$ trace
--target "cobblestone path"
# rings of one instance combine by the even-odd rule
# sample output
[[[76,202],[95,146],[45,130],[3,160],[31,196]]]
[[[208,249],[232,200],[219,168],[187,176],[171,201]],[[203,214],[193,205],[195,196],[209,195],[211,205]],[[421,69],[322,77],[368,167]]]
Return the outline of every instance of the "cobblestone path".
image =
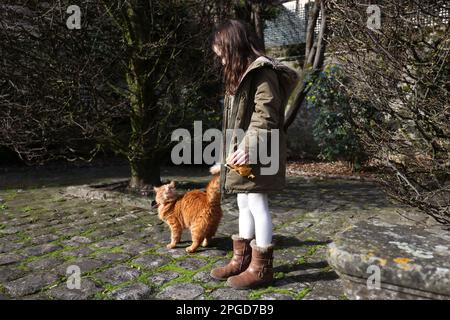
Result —
[[[276,280],[272,287],[248,291],[237,291],[209,278],[209,270],[214,266],[224,264],[230,256],[230,235],[237,231],[237,209],[235,197],[227,197],[223,203],[224,215],[219,231],[211,247],[202,249],[189,256],[183,249],[188,246],[189,234],[185,234],[182,243],[175,250],[164,248],[170,237],[168,227],[147,210],[121,206],[110,202],[94,201],[66,197],[63,193],[66,185],[102,181],[126,176],[126,168],[112,168],[102,170],[84,169],[40,175],[12,172],[0,174],[0,298],[7,299],[344,299],[341,281],[326,262],[326,247],[336,232],[361,219],[374,219],[410,223],[409,217],[420,219],[408,209],[389,202],[381,190],[372,183],[336,180],[309,180],[290,176],[285,194],[270,197],[270,203],[274,219],[275,261]],[[169,168],[165,173],[165,178],[193,184],[204,185],[209,178],[206,169],[195,171],[188,169],[169,175]],[[78,266],[81,272],[81,289],[68,289],[68,266]]]

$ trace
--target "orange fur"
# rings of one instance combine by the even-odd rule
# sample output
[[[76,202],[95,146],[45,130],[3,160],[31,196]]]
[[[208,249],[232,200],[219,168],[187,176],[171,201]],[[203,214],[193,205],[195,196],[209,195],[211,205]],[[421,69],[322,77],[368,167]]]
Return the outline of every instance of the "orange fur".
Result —
[[[216,175],[211,179],[206,188],[206,192],[199,190],[193,190],[181,196],[176,193],[175,185],[174,181],[158,188],[154,188],[156,196],[155,199],[158,206],[158,210],[159,218],[167,223],[171,230],[171,242],[166,246],[173,249],[179,241],[183,230],[188,228],[191,232],[192,244],[185,249],[189,253],[193,253],[200,245],[207,246],[209,242],[216,232],[222,216],[222,212],[220,204],[220,190],[219,181],[220,177]]]

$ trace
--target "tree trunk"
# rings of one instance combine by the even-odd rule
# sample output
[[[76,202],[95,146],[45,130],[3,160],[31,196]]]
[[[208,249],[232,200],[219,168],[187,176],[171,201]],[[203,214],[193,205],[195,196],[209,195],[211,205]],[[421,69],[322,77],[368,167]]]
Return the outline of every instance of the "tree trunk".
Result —
[[[131,134],[128,146],[128,158],[130,163],[131,177],[129,187],[133,189],[144,189],[150,186],[156,186],[161,184],[160,175],[160,152],[158,149],[158,142],[155,122],[156,120],[154,115],[158,113],[156,105],[156,98],[153,94],[153,88],[151,79],[145,77],[147,68],[147,64],[138,57],[130,56],[129,68],[127,74],[127,82],[130,93],[129,97],[131,113],[130,114]],[[153,126],[153,130],[148,128]]]
[[[178,77],[173,74],[182,75],[175,70],[174,62],[181,62],[182,56],[179,54],[185,50],[182,46],[185,38],[178,38],[178,34],[188,39],[187,24],[181,16],[190,5],[181,6],[182,1],[148,1],[134,0],[124,1],[120,6],[114,5],[115,1],[103,1],[110,15],[121,31],[127,47],[121,62],[128,67],[125,71],[130,112],[129,115],[131,131],[126,136],[127,140],[118,138],[117,147],[126,156],[130,164],[131,173],[130,188],[142,189],[161,184],[160,173],[160,164],[167,154],[169,146],[167,136],[171,126],[170,117],[182,108],[160,108],[160,98],[168,98],[173,83]],[[224,0],[219,3],[219,18],[222,13],[221,4],[225,5],[229,2]]]
[[[139,190],[142,189],[147,188],[150,186],[157,186],[161,185],[160,170],[159,158],[155,157],[154,158],[129,160],[130,164],[131,172],[131,179],[129,185],[130,188]]]
[[[324,62],[324,54],[326,46],[324,39],[326,35],[327,31],[325,4],[325,0],[316,0],[312,5],[313,7],[309,13],[308,22],[306,33],[305,54],[305,59],[301,76],[301,84],[293,104],[289,106],[285,113],[285,122],[284,127],[285,132],[294,121],[307,96],[310,86],[307,85],[307,81],[313,76],[313,80],[323,68]],[[316,38],[315,33],[315,27],[320,15],[321,13],[321,23],[319,33]]]
[[[257,36],[261,44],[263,50],[265,51],[264,34],[264,22],[262,18],[262,6],[260,2],[257,2],[252,4],[253,19],[254,27]]]

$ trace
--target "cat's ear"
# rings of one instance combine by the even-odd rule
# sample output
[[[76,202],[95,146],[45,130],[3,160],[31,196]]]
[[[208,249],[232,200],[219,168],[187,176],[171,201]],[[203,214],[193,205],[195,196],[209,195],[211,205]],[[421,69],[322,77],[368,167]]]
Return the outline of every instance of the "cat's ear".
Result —
[[[169,185],[170,187],[175,188],[176,184],[175,181],[172,180]]]
[[[155,193],[157,193],[159,189],[158,187],[154,186],[153,190],[154,190]]]

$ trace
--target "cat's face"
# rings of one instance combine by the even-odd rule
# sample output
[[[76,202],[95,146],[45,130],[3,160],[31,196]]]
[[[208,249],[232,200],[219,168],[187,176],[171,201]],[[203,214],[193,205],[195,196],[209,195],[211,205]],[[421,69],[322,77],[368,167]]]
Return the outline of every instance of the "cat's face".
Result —
[[[152,203],[152,208],[158,207],[167,203],[177,198],[176,186],[174,181],[171,181],[170,183],[163,185],[159,187],[154,187],[155,195],[155,199]]]

